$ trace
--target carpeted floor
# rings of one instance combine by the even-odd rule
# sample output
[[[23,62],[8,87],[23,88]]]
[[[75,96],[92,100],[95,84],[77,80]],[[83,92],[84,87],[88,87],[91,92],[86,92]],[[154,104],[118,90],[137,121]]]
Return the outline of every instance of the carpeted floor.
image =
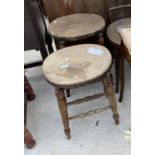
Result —
[[[102,113],[98,114],[78,120],[74,120],[70,122],[71,135],[71,139],[67,140],[64,134],[63,127],[58,108],[53,87],[48,83],[45,80],[41,71],[41,67],[37,67],[26,70],[26,74],[31,84],[36,95],[36,99],[34,101],[28,102],[27,117],[27,126],[33,135],[33,136],[36,141],[36,146],[32,149],[23,148],[25,155],[130,155],[131,150],[131,144],[130,139],[125,138],[124,130],[130,130],[131,125],[130,121],[131,111],[131,77],[130,79],[131,72],[130,67],[126,62],[126,83],[125,90],[124,99],[122,103],[117,102],[118,109],[120,117],[120,123],[117,127],[114,123],[112,116],[111,110],[108,110]],[[80,105],[74,106],[69,108],[69,113],[70,115],[98,107],[108,104],[108,103],[105,97]],[[70,100],[90,94],[102,91],[102,87],[101,83],[91,85],[71,90],[71,96]],[[24,57],[28,60],[31,56],[31,54]],[[111,70],[114,76],[114,69]],[[118,101],[118,94],[116,94],[117,101]]]

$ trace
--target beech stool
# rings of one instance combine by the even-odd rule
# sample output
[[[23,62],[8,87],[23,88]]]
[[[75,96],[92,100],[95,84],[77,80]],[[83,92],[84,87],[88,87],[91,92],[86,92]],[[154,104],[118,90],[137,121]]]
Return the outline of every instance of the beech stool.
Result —
[[[55,88],[55,93],[61,116],[64,127],[64,130],[68,140],[70,139],[70,135],[69,120],[86,117],[94,114],[99,113],[107,109],[111,108],[115,124],[119,124],[119,115],[117,111],[117,107],[116,102],[115,95],[112,84],[111,76],[108,74],[112,64],[112,57],[108,49],[103,46],[94,44],[80,44],[82,45],[77,45],[64,48],[57,51],[49,55],[45,60],[43,64],[42,69],[44,75],[48,82],[52,84]],[[96,94],[92,96],[89,96],[69,102],[68,103],[63,90],[69,89],[76,88],[94,83],[99,81],[103,83],[104,93]],[[67,107],[73,105],[75,105],[95,99],[99,98],[105,94],[109,101],[109,106],[100,108],[93,110],[74,116],[68,116],[68,112]]]

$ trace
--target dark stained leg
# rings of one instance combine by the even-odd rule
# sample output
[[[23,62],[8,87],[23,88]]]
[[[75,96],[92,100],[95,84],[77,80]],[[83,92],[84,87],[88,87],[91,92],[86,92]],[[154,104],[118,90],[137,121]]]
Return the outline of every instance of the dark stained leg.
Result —
[[[48,50],[50,54],[53,53],[54,49],[53,51],[52,43],[52,39],[50,35],[46,32],[46,36],[45,40],[48,47]]]
[[[115,71],[116,83],[115,92],[118,93],[119,91],[119,73],[120,75],[119,71],[120,69],[119,68],[120,58],[119,60],[118,56],[116,52],[115,63]]]
[[[40,50],[40,54],[41,54],[43,60],[45,60],[48,55],[47,49],[46,48],[44,44],[41,44]]]
[[[67,89],[66,92],[66,96],[69,97],[70,97],[70,89]]]
[[[60,112],[64,127],[64,131],[67,137],[67,139],[70,139],[70,133],[69,122],[67,108],[67,104],[65,96],[64,91],[63,89],[56,89],[55,92],[57,98],[57,102],[59,107]]]
[[[24,90],[27,94],[28,101],[29,100],[34,100],[35,98],[35,93],[34,95],[33,90],[29,82],[28,81],[27,77],[25,75],[24,77]]]
[[[124,68],[124,60],[125,59],[121,58],[120,63],[120,91],[119,102],[122,102],[124,93],[125,77]]]
[[[107,76],[103,77],[103,80],[102,80],[104,88],[105,89],[107,94],[107,98],[108,98],[111,109],[113,113],[113,117],[116,125],[119,124],[119,115],[117,111],[117,108],[115,95],[114,90],[112,85],[112,81],[110,75],[105,75]]]
[[[34,147],[36,143],[28,129],[25,127],[24,128],[24,143],[25,143],[27,148],[30,148]]]

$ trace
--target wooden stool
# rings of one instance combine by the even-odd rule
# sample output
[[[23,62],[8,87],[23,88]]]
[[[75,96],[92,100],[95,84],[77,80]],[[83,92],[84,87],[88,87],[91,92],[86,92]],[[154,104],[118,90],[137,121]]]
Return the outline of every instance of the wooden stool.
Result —
[[[103,33],[105,26],[105,20],[100,16],[95,14],[85,13],[79,13],[77,14],[73,14],[60,17],[56,19],[49,24],[48,30],[58,45],[58,49],[65,47],[67,42],[71,42],[78,41],[92,37],[96,37],[96,40],[98,44],[102,44],[102,46],[104,42]]]
[[[100,16],[95,14],[85,13],[76,13],[78,14],[65,15],[67,16],[60,17],[56,19],[52,22],[49,25],[48,30],[51,35],[54,39],[56,44],[57,49],[61,49],[67,46],[68,46],[85,43],[94,43],[94,39],[96,43],[102,45],[104,44],[103,32],[105,28],[105,20]],[[70,97],[70,91],[66,89],[66,93],[67,97]]]
[[[108,39],[113,46],[114,46],[115,50],[115,68],[116,82],[116,86],[115,91],[118,92],[119,90],[119,78],[120,80],[119,71],[120,57],[121,57],[120,53],[121,39],[121,38],[118,32],[118,27],[121,26],[126,25],[130,25],[131,23],[131,18],[124,18],[119,20],[118,20],[114,22],[109,25],[106,32],[107,34]],[[121,100],[119,99],[119,101],[123,101]]]
[[[48,82],[52,84],[55,88],[55,92],[64,127],[65,134],[69,140],[70,138],[70,134],[69,121],[76,118],[80,118],[92,115],[103,111],[107,109],[111,108],[116,125],[119,124],[119,115],[117,111],[117,107],[116,102],[114,91],[112,86],[112,82],[110,76],[106,73],[108,73],[111,67],[112,63],[112,58],[110,52],[103,46],[98,45],[94,44],[83,44],[81,45],[72,46],[61,49],[57,52],[55,52],[47,57],[44,62],[42,67],[43,73]],[[69,89],[80,87],[86,85],[97,82],[99,81],[103,82],[102,83],[104,88],[104,93],[96,94],[93,96],[88,96],[81,99],[78,99],[74,101],[68,102],[67,101],[64,94],[64,90]],[[67,106],[74,105],[89,101],[93,99],[97,99],[105,94],[109,101],[110,106],[89,111],[85,113],[79,114],[75,116],[68,116]]]

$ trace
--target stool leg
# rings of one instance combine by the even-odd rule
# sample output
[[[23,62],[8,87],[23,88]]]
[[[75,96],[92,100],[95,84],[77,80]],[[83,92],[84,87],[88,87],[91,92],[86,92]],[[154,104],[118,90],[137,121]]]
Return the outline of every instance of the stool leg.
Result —
[[[36,143],[28,129],[25,127],[24,128],[24,143],[25,143],[27,148],[30,148],[34,147]]]
[[[67,137],[67,139],[70,139],[70,133],[69,122],[67,108],[67,104],[65,96],[64,91],[63,89],[56,89],[55,92],[57,99],[58,104],[60,112],[64,127],[64,131]]]
[[[125,77],[124,68],[124,60],[125,59],[121,58],[120,63],[120,91],[119,102],[122,102],[124,93]]]
[[[99,33],[96,37],[97,39],[96,40],[97,44],[102,45],[104,45],[104,40],[103,33]]]
[[[109,103],[111,107],[111,109],[113,113],[113,117],[115,121],[116,126],[118,123],[119,125],[119,115],[117,111],[117,108],[115,95],[114,90],[112,86],[112,81],[110,75],[108,75],[104,77],[103,80],[103,85],[105,88],[104,89],[106,90],[108,101],[109,99]]]
[[[117,55],[117,54],[116,52],[115,63],[115,71],[116,83],[115,92],[118,93],[119,91],[119,72],[120,74],[119,69],[119,63],[120,61]]]

